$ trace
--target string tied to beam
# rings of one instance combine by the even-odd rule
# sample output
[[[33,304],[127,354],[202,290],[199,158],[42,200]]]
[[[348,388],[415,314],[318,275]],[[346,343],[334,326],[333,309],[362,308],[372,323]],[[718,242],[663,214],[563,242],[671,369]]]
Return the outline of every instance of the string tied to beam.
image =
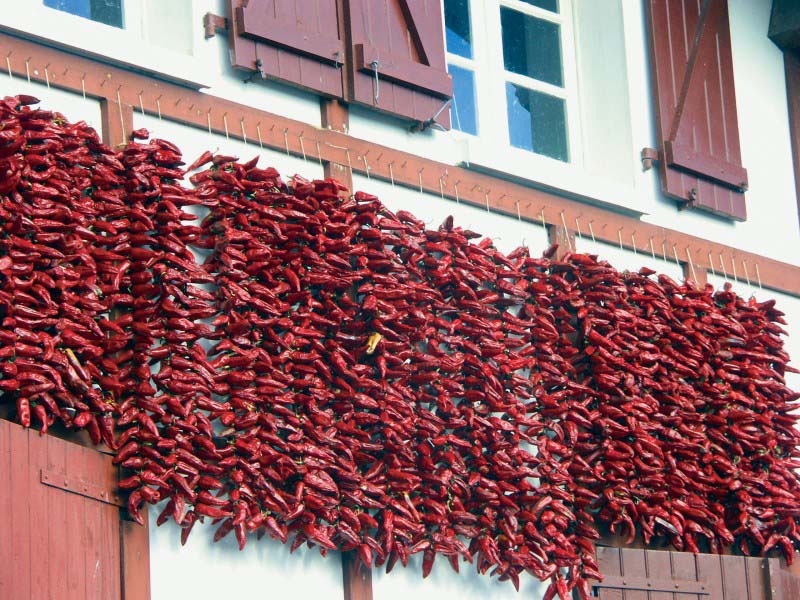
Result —
[[[572,253],[574,250],[572,246],[571,236],[567,226],[565,217],[564,210],[560,211],[560,216],[562,224],[564,231],[565,238],[567,242],[568,248]]]
[[[686,253],[688,261],[692,275],[695,284],[699,284],[697,276],[691,255],[689,247],[687,245],[686,249]]]

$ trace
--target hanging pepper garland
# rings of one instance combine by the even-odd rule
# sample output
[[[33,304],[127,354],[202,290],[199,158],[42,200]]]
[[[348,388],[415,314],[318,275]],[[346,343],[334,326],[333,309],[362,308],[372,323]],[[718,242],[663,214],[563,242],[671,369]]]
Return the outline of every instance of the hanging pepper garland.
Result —
[[[18,422],[44,430],[56,420],[110,446],[131,474],[119,484],[129,491],[128,513],[137,521],[142,503],[164,504],[157,522],[176,521],[184,542],[197,520],[217,522],[215,541],[233,532],[242,548],[252,533],[327,550],[354,550],[367,565],[391,567],[421,552],[426,576],[438,554],[458,570],[462,558],[518,586],[523,571],[550,583],[547,597],[590,596],[587,579],[599,577],[594,548],[599,523],[633,538],[664,538],[678,549],[719,551],[732,544],[746,554],[763,554],[777,546],[790,561],[799,540],[798,436],[792,411],[800,395],[785,387],[782,316],[773,303],[742,299],[730,291],[677,283],[646,269],[622,273],[591,255],[533,258],[523,248],[506,255],[449,219],[435,231],[407,212],[391,213],[376,197],[360,192],[351,197],[335,180],[283,182],[276,170],[205,153],[184,172],[178,147],[138,130],[124,151],[110,151],[85,123],[70,124],[59,114],[30,107],[37,99],[18,95],[0,103],[0,401],[15,403]],[[179,183],[188,171],[193,188]]]

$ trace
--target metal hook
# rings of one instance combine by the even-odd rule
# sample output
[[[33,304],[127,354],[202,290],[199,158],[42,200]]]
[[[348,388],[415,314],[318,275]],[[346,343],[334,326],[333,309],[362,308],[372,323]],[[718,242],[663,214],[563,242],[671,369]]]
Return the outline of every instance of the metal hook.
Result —
[[[752,287],[751,284],[747,267],[746,262],[744,259],[742,261],[744,269],[745,276],[748,287]]]
[[[46,81],[47,88],[50,89],[50,82],[48,70],[49,64],[49,62],[44,68],[45,77]]]
[[[227,113],[223,113],[223,122],[226,139],[230,139],[229,135],[229,131],[227,121]]]
[[[722,253],[719,253],[720,264],[722,268],[723,274],[724,277],[726,281],[728,281],[728,277],[724,262],[723,260]]]
[[[291,156],[289,148],[288,135],[288,128],[283,129],[285,144],[285,148],[287,156]]]
[[[345,148],[348,166],[350,173],[350,177],[352,177],[353,173],[350,152],[349,148]],[[288,150],[288,145],[287,148]]]
[[[244,121],[244,117],[243,116],[240,120],[240,125],[242,136],[242,137],[244,144],[247,144],[247,139]]]
[[[362,156],[362,160],[364,164],[365,168],[365,172],[368,180],[370,180],[371,179],[370,174],[370,167],[368,163],[366,153]]]
[[[764,289],[763,288],[761,280],[760,272],[758,263],[755,263],[755,267],[758,284],[760,289]]]
[[[318,158],[319,164],[321,168],[324,168],[323,163],[322,155],[320,147],[320,143],[318,139],[315,142]]]
[[[13,52],[9,52],[6,57],[6,61],[8,70],[8,74],[10,79],[13,79],[12,69],[10,61],[10,57]]]
[[[119,109],[120,120],[122,135],[122,144],[125,144],[127,139],[125,128],[125,121],[123,111],[123,106],[121,100],[120,91],[121,85],[117,87],[116,93],[117,101]]]
[[[144,115],[145,113],[143,105],[142,94],[143,94],[143,90],[141,90],[137,95],[139,102],[141,114]]]
[[[662,239],[662,247],[661,245],[662,251],[662,255],[665,263],[669,265],[668,258],[668,254],[666,250],[666,238]]]
[[[595,234],[593,230],[593,226],[592,225],[593,221],[589,221],[588,225],[589,227],[590,235],[593,243],[596,243]]]
[[[86,92],[85,83],[86,73],[84,73],[81,79],[82,93],[84,99],[86,99]]]
[[[579,218],[577,215],[575,218],[576,229],[576,233],[579,239],[583,240],[583,238],[579,223]]]
[[[298,138],[300,145],[302,157],[304,161],[307,161],[307,157],[304,145],[304,131],[301,131],[301,132],[298,137]]]
[[[708,255],[709,265],[712,273],[716,278],[716,272],[713,263],[711,252],[709,250]]]
[[[393,172],[393,161],[392,161],[388,163],[388,167],[389,171],[391,184],[394,189],[395,185],[395,182]]]
[[[490,213],[489,200],[489,194],[490,190],[486,190],[488,191],[485,191],[485,204],[487,213]]]
[[[734,278],[734,282],[738,284],[739,283],[736,270],[735,257],[732,255],[731,259],[732,263],[732,273]]]
[[[156,99],[157,108],[158,116],[159,120],[162,120],[162,116],[160,102],[161,95],[159,95]]]
[[[522,221],[521,216],[519,203],[518,199],[516,202],[515,200],[515,205],[518,218],[519,223],[520,222]]]
[[[689,264],[693,279],[696,285],[697,284],[698,284],[697,274],[696,273],[692,258],[690,252],[688,245],[686,248],[686,252]]]
[[[460,183],[460,179],[458,181],[454,183],[454,188],[456,203],[460,205],[460,201],[458,189],[458,183]]]
[[[672,246],[674,257],[676,261],[676,265],[681,268],[682,268],[679,258],[677,253],[676,244],[672,244]]]
[[[560,214],[564,231],[565,238],[567,242],[568,248],[572,253],[573,250],[571,236],[567,227],[565,217],[563,209]]]
[[[30,63],[31,57],[27,57],[29,58],[25,60],[26,73],[28,82],[31,83],[31,79],[29,63]]]
[[[211,113],[212,109],[210,107],[207,112],[207,125],[209,134],[212,134]]]
[[[540,214],[542,225],[545,230],[547,229],[547,225],[544,213],[544,207],[541,208]]]
[[[378,68],[379,64],[377,60],[373,60],[370,64],[373,68],[374,76],[374,104],[377,105],[379,104],[380,87],[380,82],[378,72]]]
[[[624,250],[623,245],[621,233],[622,228],[621,226],[618,230],[618,238],[620,250]]]
[[[654,261],[657,260],[655,253],[652,235],[649,239],[649,245],[651,250],[651,254]]]
[[[418,171],[418,175],[419,187],[420,195],[423,195],[423,191],[422,174],[424,167]]]
[[[256,126],[256,128],[257,136],[260,148],[261,149],[263,150],[263,144],[261,132],[260,127],[260,122],[258,122]]]
[[[635,238],[635,232],[634,230],[631,234],[632,247],[634,254],[638,256],[638,253]]]
[[[439,177],[440,193],[442,200],[444,200],[445,199],[444,186],[443,180],[446,175],[446,174]]]

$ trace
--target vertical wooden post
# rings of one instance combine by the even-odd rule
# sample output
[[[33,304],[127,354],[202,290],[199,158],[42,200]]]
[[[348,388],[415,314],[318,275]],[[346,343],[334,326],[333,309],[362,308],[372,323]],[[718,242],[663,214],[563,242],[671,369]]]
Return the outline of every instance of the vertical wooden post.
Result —
[[[116,148],[127,144],[130,134],[133,129],[133,111],[132,106],[123,103],[121,107],[116,101],[107,98],[101,100],[100,104],[101,112],[101,133],[103,142],[112,148]]]
[[[547,230],[548,242],[550,245],[557,244],[558,248],[554,257],[555,258],[559,259],[575,248],[575,233],[571,230],[565,230],[564,227],[556,225],[547,225]]]
[[[120,536],[122,571],[122,600],[150,600],[151,595],[150,580],[149,532],[148,521],[148,513],[145,506],[141,514],[144,519],[144,527],[134,522],[122,519],[120,521]]]
[[[342,553],[342,565],[344,596],[344,600],[373,600],[372,586],[371,569],[367,568],[354,551]]]
[[[336,99],[321,98],[320,102],[321,114],[321,122],[323,127],[337,132],[347,133],[349,129],[349,110],[347,105]],[[324,178],[332,178],[342,182],[352,193],[353,189],[353,183],[352,172],[350,166],[326,161],[323,166]]]
[[[690,279],[695,282],[698,288],[703,288],[708,283],[707,270],[696,265],[694,265],[694,269],[687,261],[686,263],[682,262],[682,270],[684,279]]]
[[[344,600],[373,600],[371,570],[360,561],[355,551],[341,553]],[[336,99],[321,98],[320,102],[322,126],[330,130],[347,133],[349,129],[349,110],[347,105]],[[351,192],[353,191],[353,181],[351,169],[346,165],[341,165],[325,160],[323,167],[325,177],[336,179],[346,185]]]
[[[784,56],[789,117],[789,127],[793,159],[798,212],[798,216],[800,220],[800,50],[786,50]]]

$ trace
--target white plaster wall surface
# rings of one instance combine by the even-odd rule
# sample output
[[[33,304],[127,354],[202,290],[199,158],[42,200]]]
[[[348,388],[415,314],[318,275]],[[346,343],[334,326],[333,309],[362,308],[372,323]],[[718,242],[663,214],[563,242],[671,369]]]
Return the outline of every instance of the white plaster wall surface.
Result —
[[[151,600],[193,599],[198,600],[218,600],[222,598],[290,598],[300,600],[310,600],[342,597],[342,571],[339,553],[329,553],[327,557],[322,557],[317,549],[298,548],[293,555],[289,553],[289,546],[266,537],[259,541],[253,538],[240,553],[234,535],[230,534],[219,542],[213,543],[214,527],[210,527],[210,519],[204,524],[196,524],[185,546],[180,546],[180,530],[171,522],[161,527],[155,527],[155,519],[160,511],[160,507],[150,509],[150,550]]]
[[[54,88],[49,88],[44,84],[29,82],[25,79],[17,77],[11,78],[3,75],[0,79],[0,96],[4,97],[20,94],[27,94],[38,98],[41,102],[38,106],[42,108],[59,112],[65,115],[70,122],[85,121],[100,133],[101,121],[100,105],[98,101],[86,99],[79,95]]]

